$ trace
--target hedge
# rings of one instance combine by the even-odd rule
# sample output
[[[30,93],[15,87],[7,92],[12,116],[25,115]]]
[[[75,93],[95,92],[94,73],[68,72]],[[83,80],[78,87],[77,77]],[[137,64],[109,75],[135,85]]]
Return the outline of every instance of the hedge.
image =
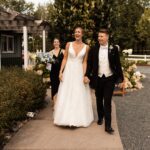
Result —
[[[24,71],[23,69],[14,67],[12,68],[5,68],[0,71],[0,144],[2,144],[2,139],[5,132],[6,131],[10,130],[11,131],[13,124],[17,121],[21,120],[26,119],[26,115],[28,111],[34,111],[43,107],[45,95],[46,95],[46,86],[43,82],[43,81],[42,77],[36,74],[32,71]]]

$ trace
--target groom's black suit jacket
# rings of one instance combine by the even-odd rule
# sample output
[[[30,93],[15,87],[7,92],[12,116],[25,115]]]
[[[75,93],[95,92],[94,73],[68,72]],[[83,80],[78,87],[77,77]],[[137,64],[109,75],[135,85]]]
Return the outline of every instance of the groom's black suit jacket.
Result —
[[[90,78],[91,81],[94,88],[96,87],[97,83],[98,76],[99,62],[99,50],[100,46],[101,45],[97,44],[95,46],[90,49],[87,63],[87,70],[85,76],[89,76],[87,77]],[[115,83],[119,83],[123,82],[123,74],[120,61],[119,55],[118,48],[117,46],[113,46],[109,45],[108,48],[108,56],[110,67],[113,73],[115,81]]]

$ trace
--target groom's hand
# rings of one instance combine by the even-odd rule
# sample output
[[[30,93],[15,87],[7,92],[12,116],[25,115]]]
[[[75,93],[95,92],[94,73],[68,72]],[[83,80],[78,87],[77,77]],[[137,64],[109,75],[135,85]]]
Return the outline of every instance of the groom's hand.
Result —
[[[86,76],[84,76],[84,83],[86,84],[90,82],[89,78]]]

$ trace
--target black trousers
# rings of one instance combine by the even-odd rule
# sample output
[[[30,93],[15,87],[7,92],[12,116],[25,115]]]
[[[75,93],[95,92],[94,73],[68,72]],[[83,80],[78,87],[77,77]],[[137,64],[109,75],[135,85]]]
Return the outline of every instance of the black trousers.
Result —
[[[97,107],[98,119],[100,120],[104,118],[105,118],[105,127],[111,127],[111,103],[113,92],[115,85],[115,80],[113,75],[109,77],[105,77],[104,75],[100,78],[99,76],[98,78],[96,90],[96,97]]]

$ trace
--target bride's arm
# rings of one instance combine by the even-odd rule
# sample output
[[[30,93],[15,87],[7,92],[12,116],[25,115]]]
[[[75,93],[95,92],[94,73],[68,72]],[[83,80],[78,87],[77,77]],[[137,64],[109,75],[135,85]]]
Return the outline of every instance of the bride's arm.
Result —
[[[83,60],[83,74],[85,75],[87,67],[87,62],[89,51],[89,46],[87,46],[86,49],[86,53]],[[86,78],[86,80],[84,76],[84,81],[85,83],[90,81],[87,81],[90,79]]]
[[[60,70],[59,74],[59,78],[62,82],[62,74],[66,64],[68,56],[69,43],[67,43],[66,46],[63,59],[62,61]]]

